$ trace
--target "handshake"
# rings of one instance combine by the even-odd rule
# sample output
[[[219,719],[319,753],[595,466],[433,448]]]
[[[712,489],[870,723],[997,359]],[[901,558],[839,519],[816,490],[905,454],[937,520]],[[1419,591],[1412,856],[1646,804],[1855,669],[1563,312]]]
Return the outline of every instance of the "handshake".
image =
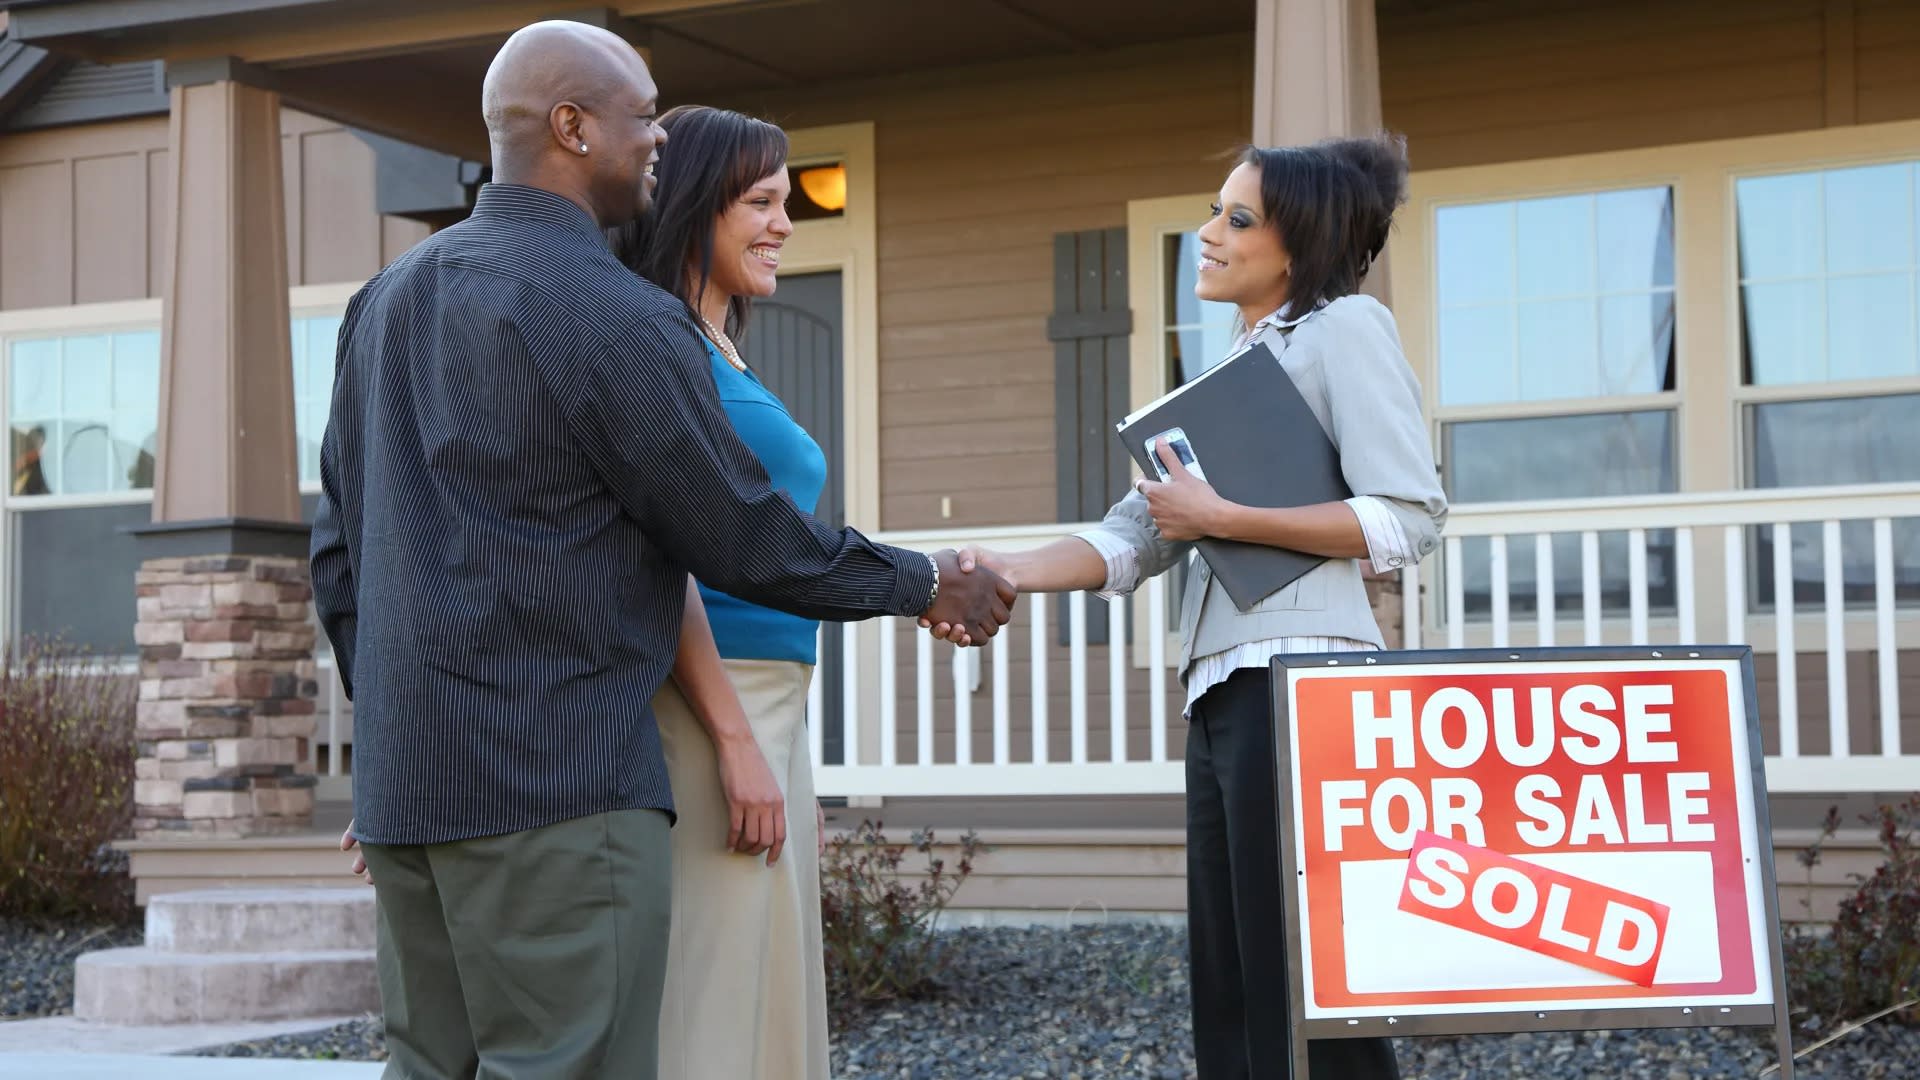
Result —
[[[918,623],[935,637],[961,646],[982,645],[1009,621],[1018,595],[1018,587],[1007,575],[1007,567],[995,553],[969,545],[957,551],[947,549],[932,556],[939,570],[938,587],[934,601],[920,618]]]

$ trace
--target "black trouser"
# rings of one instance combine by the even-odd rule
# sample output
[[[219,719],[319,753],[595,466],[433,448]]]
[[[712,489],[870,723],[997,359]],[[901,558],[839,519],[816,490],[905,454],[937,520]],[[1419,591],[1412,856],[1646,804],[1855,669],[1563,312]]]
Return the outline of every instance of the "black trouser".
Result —
[[[1283,901],[1280,889],[1269,671],[1248,668],[1208,690],[1194,706],[1186,752],[1189,935],[1193,1022],[1198,1073],[1201,1080],[1272,1080],[1286,1076],[1290,1022]],[[1318,1040],[1309,1047],[1312,1080],[1396,1080],[1400,1075],[1389,1039]]]

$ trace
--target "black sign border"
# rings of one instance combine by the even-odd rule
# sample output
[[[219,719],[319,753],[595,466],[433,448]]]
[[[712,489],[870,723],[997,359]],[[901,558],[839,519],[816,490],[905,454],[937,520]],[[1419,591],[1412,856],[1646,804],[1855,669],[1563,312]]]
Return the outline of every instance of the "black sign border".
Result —
[[[1271,680],[1277,835],[1287,950],[1286,974],[1292,1050],[1288,1080],[1308,1080],[1307,1049],[1308,1039],[1456,1035],[1637,1028],[1771,1026],[1774,1030],[1781,1080],[1794,1080],[1788,996],[1780,929],[1779,902],[1751,646],[1699,645],[1658,647],[1583,646],[1569,647],[1281,654],[1272,658]],[[1685,660],[1738,660],[1747,724],[1756,835],[1750,838],[1760,862],[1774,992],[1774,1005],[1690,1006],[1679,1004],[1617,1008],[1427,1015],[1305,1019],[1299,900],[1301,871],[1294,872],[1292,760],[1288,673],[1340,667],[1385,668],[1416,665],[1620,661],[1655,664]]]

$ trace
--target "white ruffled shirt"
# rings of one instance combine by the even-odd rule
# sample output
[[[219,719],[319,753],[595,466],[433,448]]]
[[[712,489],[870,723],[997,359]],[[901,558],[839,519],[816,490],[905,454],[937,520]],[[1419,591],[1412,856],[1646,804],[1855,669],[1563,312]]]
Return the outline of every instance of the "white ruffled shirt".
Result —
[[[1374,644],[1337,636],[1292,636],[1250,642],[1194,659],[1186,673],[1187,694],[1185,712],[1190,718],[1193,706],[1207,690],[1227,680],[1235,671],[1245,668],[1267,668],[1274,656],[1322,652],[1373,651]],[[1366,540],[1372,571],[1383,574],[1399,569],[1415,557],[1402,525],[1375,496],[1357,496],[1344,501],[1357,517]],[[1107,567],[1107,580],[1097,594],[1109,598],[1133,592],[1140,584],[1138,554],[1132,546],[1098,530],[1076,534],[1100,553]],[[1301,320],[1283,319],[1278,310],[1260,321],[1245,340],[1269,325],[1285,328]]]

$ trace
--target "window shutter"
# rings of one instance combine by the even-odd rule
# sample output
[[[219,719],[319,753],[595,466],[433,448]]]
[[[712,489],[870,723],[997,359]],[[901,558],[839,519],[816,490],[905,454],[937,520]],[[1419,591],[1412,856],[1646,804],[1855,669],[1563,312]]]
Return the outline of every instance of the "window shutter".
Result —
[[[1125,491],[1131,475],[1130,462],[1114,435],[1113,424],[1128,412],[1131,317],[1128,300],[1126,231],[1118,228],[1055,235],[1055,310],[1047,325],[1055,356],[1056,446],[1059,521],[1066,523],[1098,520]],[[1089,644],[1106,642],[1106,619],[1089,611]],[[1064,642],[1069,631],[1063,598],[1056,623]]]

